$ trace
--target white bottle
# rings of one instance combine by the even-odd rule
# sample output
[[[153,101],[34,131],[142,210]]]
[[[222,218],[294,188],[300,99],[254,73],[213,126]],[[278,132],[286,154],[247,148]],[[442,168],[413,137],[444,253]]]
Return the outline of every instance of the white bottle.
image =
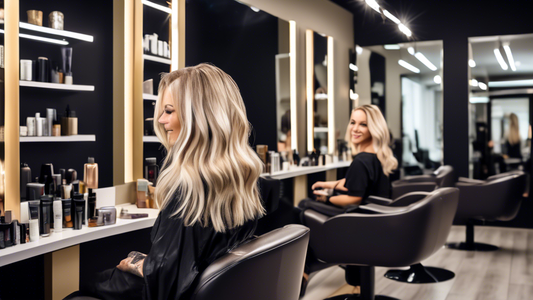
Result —
[[[39,220],[37,219],[30,219],[29,222],[30,240],[30,242],[34,242],[39,240],[40,233],[39,232]]]
[[[36,128],[35,135],[38,136],[42,136],[43,134],[43,124],[41,120],[40,113],[36,113],[35,116],[36,124]]]
[[[54,232],[61,232],[62,230],[63,217],[62,214],[62,201],[60,198],[59,200],[55,200],[53,203],[54,226]]]

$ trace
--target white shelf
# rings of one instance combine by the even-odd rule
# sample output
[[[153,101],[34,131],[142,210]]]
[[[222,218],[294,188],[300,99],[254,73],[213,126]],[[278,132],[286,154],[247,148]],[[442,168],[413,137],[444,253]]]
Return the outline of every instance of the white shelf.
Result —
[[[317,133],[328,133],[328,128],[326,127],[314,127],[314,132]]]
[[[143,56],[144,60],[147,60],[161,63],[171,65],[171,61],[170,59],[156,56],[144,54]]]
[[[143,99],[146,100],[157,100],[158,98],[158,96],[156,95],[154,95],[143,93]]]
[[[325,165],[325,166],[300,167],[292,166],[289,171],[283,171],[275,172],[271,174],[265,173],[261,174],[261,177],[270,177],[274,179],[286,179],[314,173],[322,172],[334,169],[349,167],[351,163],[351,161],[347,162],[339,162]]]
[[[90,35],[64,30],[59,30],[43,26],[34,25],[29,23],[21,22],[20,21],[19,25],[21,29],[25,29],[29,31],[44,33],[51,35],[79,40],[89,42],[94,42],[94,37]]]
[[[29,87],[49,89],[63,90],[78,91],[94,91],[95,87],[91,85],[84,85],[72,84],[72,85],[56,83],[41,82],[33,81],[24,81],[22,80],[18,82],[21,87]]]
[[[157,136],[143,136],[143,142],[148,143],[160,143],[159,138],[158,140]]]
[[[52,232],[50,236],[46,237],[40,237],[38,241],[21,244],[13,246],[0,250],[0,267],[19,261],[79,244],[116,235],[141,229],[152,227],[156,219],[159,212],[157,209],[138,209],[134,204],[124,204],[122,205],[117,205],[117,217],[116,224],[112,225],[93,227],[83,226],[81,230],[65,229],[60,232]],[[149,213],[148,218],[132,219],[118,219],[121,208],[126,208],[131,213]]]
[[[20,137],[20,142],[92,142],[96,141],[96,136],[94,135],[71,135],[69,136],[36,136],[24,137]]]

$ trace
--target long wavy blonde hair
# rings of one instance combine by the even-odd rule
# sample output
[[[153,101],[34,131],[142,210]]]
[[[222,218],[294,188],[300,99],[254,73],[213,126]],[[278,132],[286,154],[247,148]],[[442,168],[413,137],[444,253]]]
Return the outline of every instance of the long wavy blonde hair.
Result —
[[[508,136],[508,141],[511,145],[515,145],[519,143],[520,142],[519,123],[517,115],[513,113],[511,113],[509,117],[510,121],[509,131]]]
[[[163,168],[157,182],[156,201],[162,209],[171,204],[177,206],[173,214],[183,218],[186,226],[191,226],[198,222],[203,226],[213,226],[218,233],[243,225],[246,221],[258,218],[265,213],[261,202],[257,182],[263,168],[262,162],[249,145],[248,140],[251,128],[247,118],[245,107],[237,85],[231,77],[220,69],[207,63],[171,72],[162,78],[159,87],[158,99],[155,107],[154,120],[158,120],[163,112],[162,98],[165,91],[170,93],[181,127],[179,135],[174,145],[170,145],[163,125],[158,122],[154,122],[155,133],[168,152],[163,164]],[[182,200],[178,203],[172,203],[177,195]]]
[[[379,108],[375,105],[363,105],[354,109],[352,113],[358,110],[362,111],[366,114],[367,120],[367,124],[372,140],[374,149],[381,164],[384,174],[388,176],[398,165],[398,161],[393,155],[393,153],[390,147],[390,133],[386,122]],[[350,121],[345,135],[345,139],[352,150],[353,155],[360,153],[360,146],[353,143],[352,144],[350,130]]]

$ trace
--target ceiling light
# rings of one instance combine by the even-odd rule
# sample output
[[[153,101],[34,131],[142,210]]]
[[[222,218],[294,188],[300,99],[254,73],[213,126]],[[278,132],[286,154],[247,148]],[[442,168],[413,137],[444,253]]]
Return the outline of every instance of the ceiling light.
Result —
[[[479,83],[478,82],[476,79],[471,79],[469,83],[471,85],[469,86],[476,87],[477,87]]]
[[[486,84],[482,82],[478,82],[478,87],[482,90],[487,90],[487,86]]]
[[[515,65],[516,67],[520,67],[521,66],[521,62],[519,61],[515,61]]]
[[[504,43],[503,46],[505,52],[510,66],[512,71],[516,71],[516,67],[515,64],[511,50],[510,46],[508,43]]]
[[[251,6],[250,5],[251,10],[253,10],[254,12],[258,12],[261,10],[255,7]]]
[[[398,50],[400,49],[400,45],[396,44],[386,44],[385,46],[384,44],[384,49],[389,50]]]
[[[370,7],[376,11],[381,14],[380,9],[380,7],[378,3],[374,0],[365,0],[365,1]]]
[[[407,51],[408,51],[409,54],[414,55],[415,54],[415,50],[414,47],[408,47]]]
[[[442,80],[441,76],[439,75],[434,76],[434,79],[433,79],[436,84],[441,84]]]
[[[417,52],[415,55],[416,58],[432,71],[436,71],[437,69],[437,67],[430,62],[421,52]]]
[[[62,45],[67,45],[70,43],[64,40],[60,40],[48,38],[37,36],[20,33],[19,36],[19,37],[29,39],[55,44]],[[4,34],[5,33],[3,29],[0,29],[0,34]]]
[[[383,10],[383,14],[393,22],[397,24],[400,24],[401,23],[400,20],[393,15],[388,11],[387,10]]]
[[[350,62],[349,67],[352,71],[357,72],[358,70],[358,68],[355,64],[351,63]]]
[[[473,104],[480,103],[487,103],[489,102],[489,98],[487,97],[470,97],[469,102]]]
[[[412,33],[411,32],[406,26],[400,23],[399,25],[398,23],[399,30],[405,34],[406,36],[411,37]]]
[[[363,49],[363,48],[357,45],[356,46],[356,53],[360,55],[361,53],[362,55]]]
[[[403,60],[399,60],[398,62],[400,66],[401,66],[415,73],[420,73],[420,70],[412,65]]]
[[[163,6],[146,0],[142,0],[142,3],[147,6],[160,10],[169,14],[173,13],[172,12],[172,10],[168,7]]]
[[[499,49],[497,48],[495,48],[494,51],[494,53],[498,62],[503,70],[507,70],[508,68],[508,67],[503,58]]]
[[[469,59],[468,63],[471,68],[472,68],[476,67],[476,63],[473,59]]]
[[[494,87],[498,88],[499,87],[509,87],[528,86],[533,86],[533,79],[530,79],[526,80],[520,80],[500,81],[489,81],[488,86],[492,88]]]

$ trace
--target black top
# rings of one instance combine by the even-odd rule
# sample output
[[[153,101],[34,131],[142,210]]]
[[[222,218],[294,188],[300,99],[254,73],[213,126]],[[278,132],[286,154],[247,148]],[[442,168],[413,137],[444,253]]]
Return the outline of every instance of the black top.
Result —
[[[507,151],[507,155],[511,158],[517,158],[522,159],[521,148],[521,143],[519,142],[513,145],[510,144],[509,141],[506,141],[505,143]]]
[[[211,263],[252,236],[257,224],[256,220],[250,221],[239,227],[222,233],[216,232],[212,226],[202,227],[198,222],[193,226],[185,226],[182,218],[171,216],[175,208],[173,204],[161,211],[152,229],[152,247],[144,263],[143,269],[146,286],[145,291],[145,299],[159,300],[174,299],[188,299],[198,275]],[[178,198],[174,203],[179,203]]]
[[[381,197],[390,198],[392,189],[389,177],[384,174],[381,163],[377,157],[377,155],[373,153],[361,152],[355,156],[346,174],[346,181],[345,186],[348,190],[348,195],[351,196],[361,197],[365,199],[372,195]]]

